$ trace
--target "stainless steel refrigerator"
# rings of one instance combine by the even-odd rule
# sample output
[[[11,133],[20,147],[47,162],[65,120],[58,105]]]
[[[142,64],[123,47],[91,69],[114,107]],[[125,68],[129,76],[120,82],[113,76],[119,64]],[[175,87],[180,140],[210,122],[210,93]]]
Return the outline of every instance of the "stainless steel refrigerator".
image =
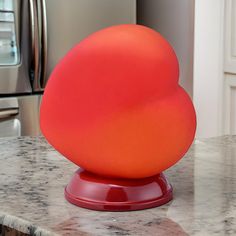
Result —
[[[39,122],[39,111],[40,101],[46,84],[51,72],[57,63],[66,53],[71,48],[85,37],[93,32],[108,26],[126,23],[136,23],[136,0],[0,0],[0,137],[27,135],[36,135],[40,133]]]

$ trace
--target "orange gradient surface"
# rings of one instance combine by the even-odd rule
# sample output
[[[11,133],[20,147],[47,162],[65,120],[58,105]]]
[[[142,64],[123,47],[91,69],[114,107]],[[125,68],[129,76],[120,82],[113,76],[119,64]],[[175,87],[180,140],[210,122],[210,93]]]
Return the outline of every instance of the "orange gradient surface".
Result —
[[[94,173],[110,177],[129,178],[142,178],[151,176],[161,172],[176,163],[186,153],[194,138],[196,126],[196,118],[194,108],[188,95],[178,84],[179,71],[177,58],[171,46],[160,34],[144,26],[132,25],[120,25],[107,28],[90,35],[76,46],[58,63],[51,76],[46,87],[41,106],[40,117],[41,129],[46,138],[60,153],[79,166]]]

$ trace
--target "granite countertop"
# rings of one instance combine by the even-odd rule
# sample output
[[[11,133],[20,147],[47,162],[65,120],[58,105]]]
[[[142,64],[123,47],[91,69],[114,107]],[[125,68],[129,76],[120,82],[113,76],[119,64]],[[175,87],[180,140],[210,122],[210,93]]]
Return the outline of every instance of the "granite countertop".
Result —
[[[174,189],[174,200],[163,206],[147,210],[128,212],[98,212],[77,207],[67,202],[64,198],[64,188],[77,167],[64,158],[50,147],[43,137],[25,137],[0,139],[0,223],[1,227],[0,234],[5,235],[10,232],[14,235],[22,235],[26,234],[43,236],[48,235],[94,235],[98,236],[111,235],[132,235],[136,236],[147,235],[173,235],[177,236],[192,235],[236,235],[236,136],[225,136],[221,137],[195,141],[187,155],[176,165],[165,172]]]

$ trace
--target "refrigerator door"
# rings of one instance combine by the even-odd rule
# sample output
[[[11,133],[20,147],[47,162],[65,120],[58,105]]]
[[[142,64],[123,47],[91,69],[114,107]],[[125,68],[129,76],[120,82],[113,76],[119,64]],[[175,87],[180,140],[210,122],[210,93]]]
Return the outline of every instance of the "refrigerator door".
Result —
[[[30,96],[23,96],[7,98],[0,98],[0,137],[18,136],[29,135],[36,135],[40,134],[39,119],[39,109],[42,95],[32,95]]]
[[[136,0],[67,0],[69,1],[61,0],[41,0],[42,4],[42,25],[43,31],[42,36],[44,40],[43,45],[44,57],[42,65],[42,86],[44,87],[53,69],[60,59],[75,45],[90,34],[98,30],[112,25],[132,23],[136,23]]]
[[[21,132],[20,122],[19,121],[16,117],[19,113],[19,107],[18,100],[15,98],[6,98],[4,99],[0,99],[0,137],[11,136],[19,136]]]
[[[0,95],[6,94],[19,93],[29,93],[32,91],[30,83],[29,74],[29,56],[30,52],[29,47],[29,30],[28,5],[28,1],[16,0],[0,0]]]

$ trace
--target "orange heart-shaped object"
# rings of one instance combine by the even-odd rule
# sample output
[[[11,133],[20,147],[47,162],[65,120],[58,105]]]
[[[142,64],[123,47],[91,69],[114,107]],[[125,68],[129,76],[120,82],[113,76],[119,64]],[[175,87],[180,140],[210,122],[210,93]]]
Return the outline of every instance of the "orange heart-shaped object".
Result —
[[[179,70],[177,58],[171,46],[160,34],[149,28],[137,25],[120,25],[104,29],[89,36],[72,49],[68,53],[58,64],[54,70],[47,84],[42,101],[40,116],[41,130],[47,139],[60,153],[79,166],[91,172],[109,177],[130,178],[142,178],[154,175],[161,172],[176,163],[186,153],[194,138],[196,126],[196,118],[194,108],[188,95],[178,84]]]

